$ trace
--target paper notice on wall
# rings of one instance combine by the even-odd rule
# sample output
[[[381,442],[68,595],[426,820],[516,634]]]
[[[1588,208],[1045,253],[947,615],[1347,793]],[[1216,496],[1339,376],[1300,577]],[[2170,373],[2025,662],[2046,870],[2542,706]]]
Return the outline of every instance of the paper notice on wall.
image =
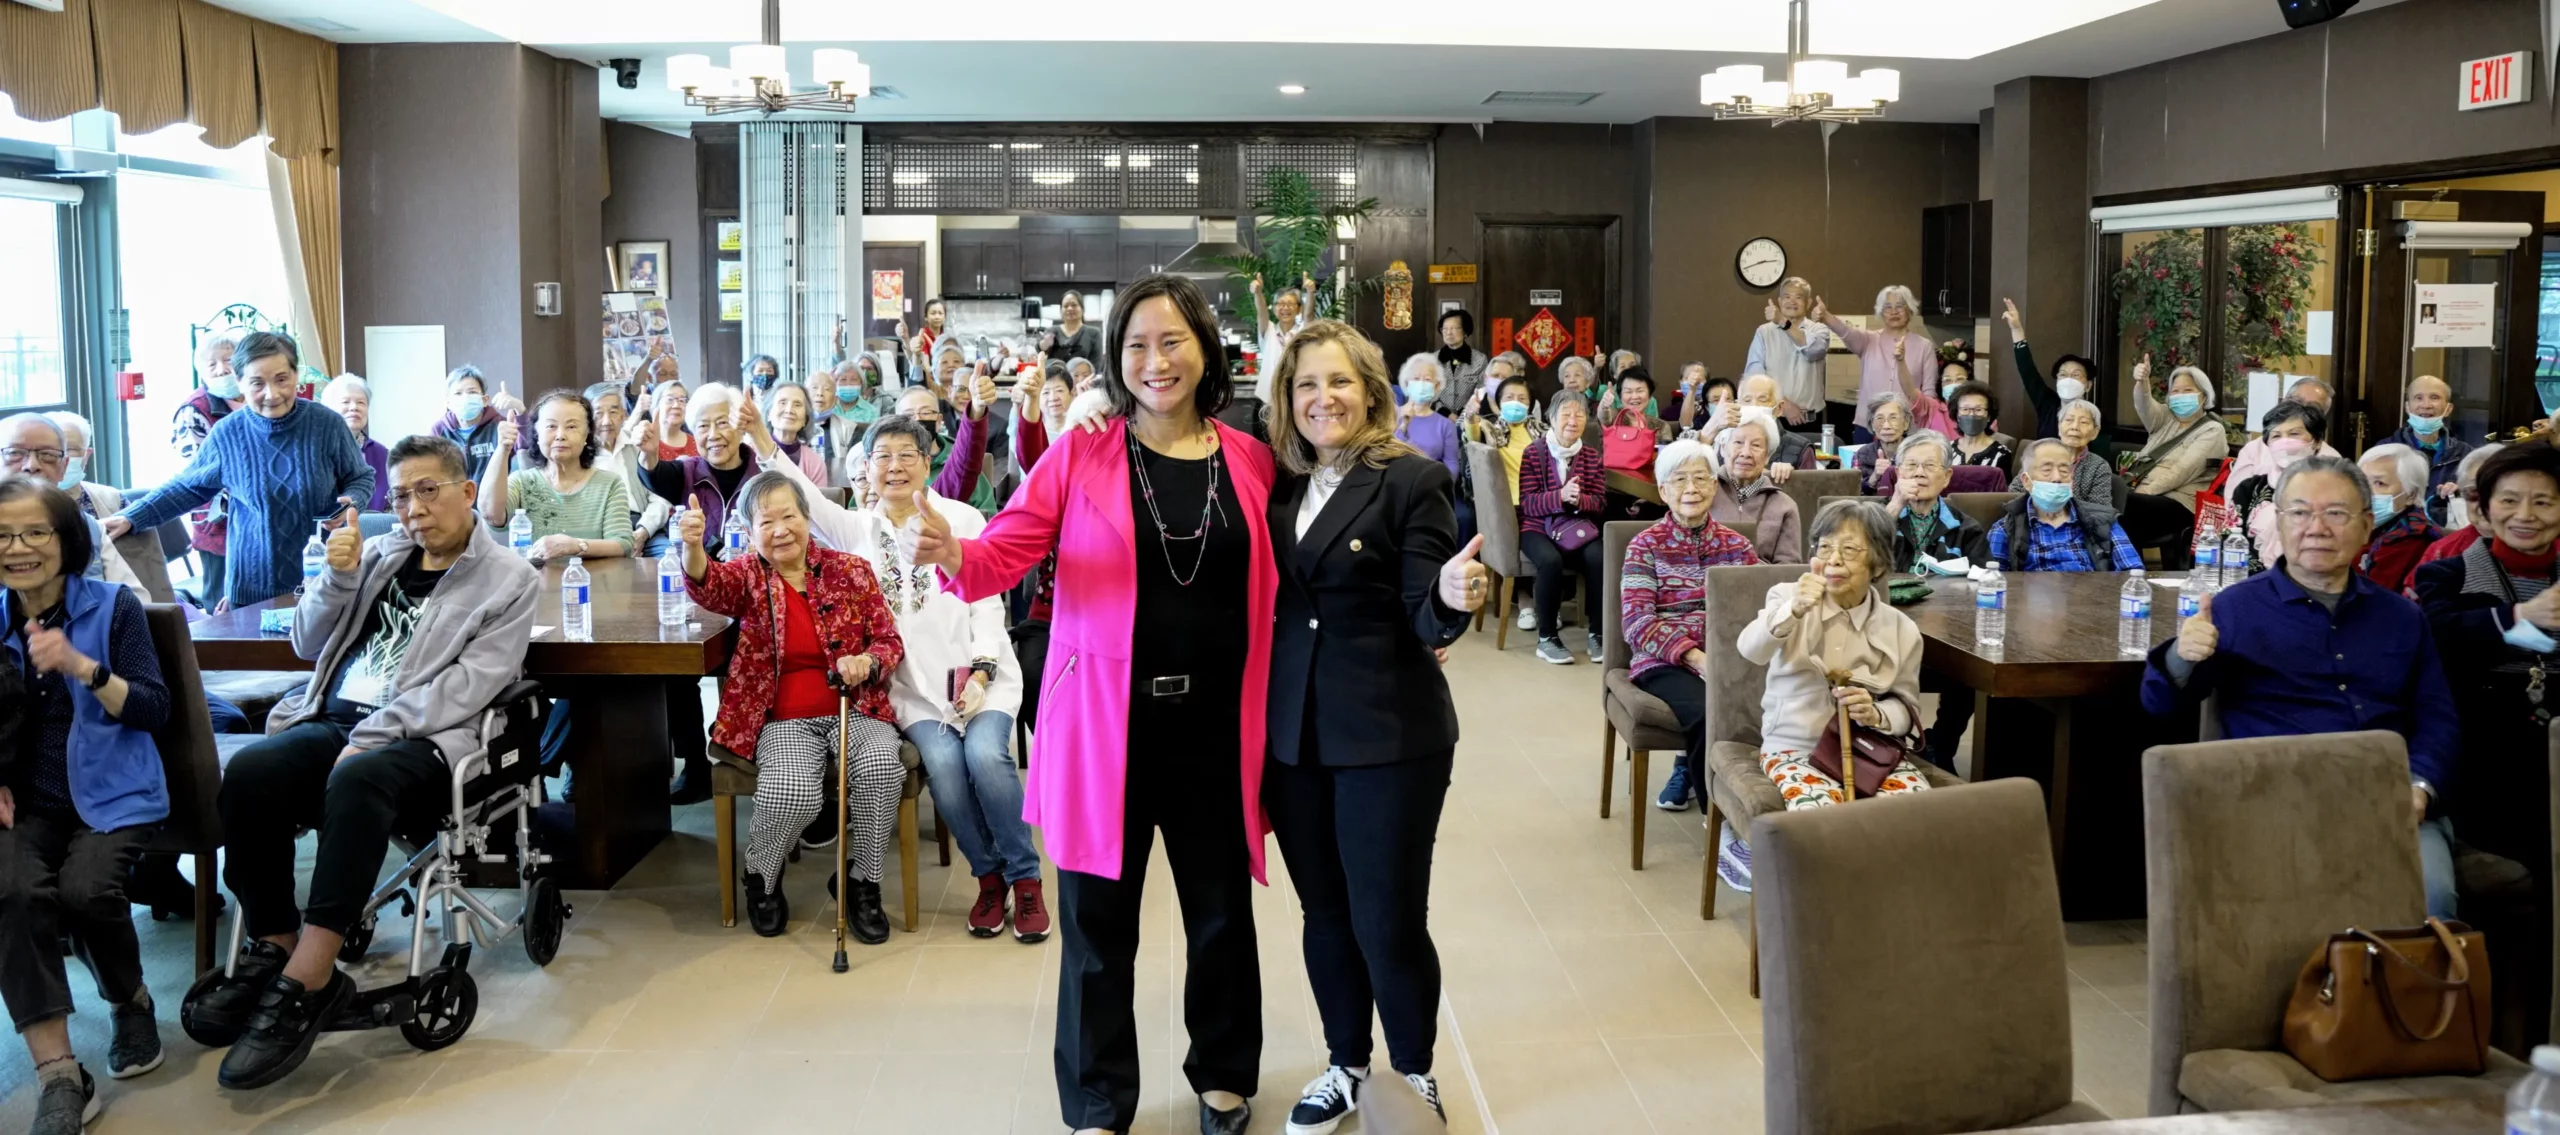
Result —
[[[2246,374],[2247,394],[2245,425],[2249,433],[2256,434],[2266,412],[2280,400],[2285,378],[2279,374],[2268,372],[2250,372]]]
[[[739,222],[717,222],[716,227],[716,243],[718,251],[728,252],[741,251],[743,244],[743,224]]]
[[[2485,347],[2494,346],[2497,284],[2426,284],[2415,284],[2411,344],[2415,349]]]
[[[724,322],[742,322],[746,311],[745,295],[741,292],[723,292],[718,294],[719,319]]]
[[[2307,312],[2305,355],[2313,356],[2331,356],[2334,351],[2334,312],[2323,310]]]
[[[872,319],[894,321],[902,317],[905,286],[903,270],[876,270],[871,273],[870,291],[872,302]]]

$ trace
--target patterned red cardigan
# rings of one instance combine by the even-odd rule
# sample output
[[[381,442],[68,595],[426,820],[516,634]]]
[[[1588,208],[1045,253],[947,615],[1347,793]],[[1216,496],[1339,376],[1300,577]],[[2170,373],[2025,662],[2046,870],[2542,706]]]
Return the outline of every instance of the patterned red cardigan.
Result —
[[[736,646],[726,674],[710,738],[742,758],[753,759],[757,739],[771,712],[781,674],[780,643],[788,585],[757,554],[710,564],[702,579],[687,581],[688,593],[702,608],[737,620]],[[903,662],[904,652],[892,613],[868,563],[858,556],[812,547],[804,585],[822,647],[830,659],[867,651],[874,659],[873,676],[853,690],[853,711],[895,725],[888,691],[890,678]]]

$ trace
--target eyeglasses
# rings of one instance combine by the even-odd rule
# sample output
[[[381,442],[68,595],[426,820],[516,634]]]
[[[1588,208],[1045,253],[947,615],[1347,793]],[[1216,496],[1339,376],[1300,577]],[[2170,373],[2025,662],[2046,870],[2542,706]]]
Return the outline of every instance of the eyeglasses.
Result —
[[[29,549],[40,549],[51,545],[56,535],[55,530],[48,528],[37,528],[18,532],[0,532],[0,546],[7,546],[13,543],[21,545]]]
[[[913,450],[886,452],[875,452],[870,455],[870,463],[876,466],[887,467],[901,465],[924,465],[924,459],[922,454]]]
[[[1946,465],[1935,461],[1915,461],[1905,461],[1902,468],[1905,472],[1914,475],[1932,475],[1946,471]]]
[[[1817,545],[1814,551],[1814,558],[1839,563],[1846,563],[1865,558],[1870,552],[1865,544],[1837,544],[1826,541]]]
[[[395,489],[389,494],[388,503],[393,513],[405,512],[412,501],[423,507],[431,507],[438,498],[442,488],[451,485],[468,483],[468,478],[458,478],[453,480],[420,483],[412,489]]]
[[[9,447],[0,449],[0,463],[15,465],[31,457],[40,462],[50,464],[65,461],[66,450],[58,448],[32,449]]]
[[[2307,523],[2312,517],[2317,516],[2330,527],[2344,527],[2360,516],[2370,516],[2369,512],[2337,507],[2316,510],[2306,505],[2295,505],[2280,509],[2278,514],[2283,522],[2297,526]]]

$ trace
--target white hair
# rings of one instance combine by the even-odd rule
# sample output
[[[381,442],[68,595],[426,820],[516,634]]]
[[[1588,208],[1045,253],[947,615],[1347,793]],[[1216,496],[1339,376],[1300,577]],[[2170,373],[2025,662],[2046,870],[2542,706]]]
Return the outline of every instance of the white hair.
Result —
[[[370,391],[368,382],[360,376],[352,373],[346,373],[338,376],[329,382],[323,390],[321,400],[325,402],[332,400],[343,394],[351,393],[366,398],[369,404]]]
[[[2168,377],[2168,383],[2173,384],[2178,377],[2185,376],[2196,385],[2202,397],[2202,413],[2212,413],[2218,409],[2218,398],[2213,381],[2202,369],[2192,366],[2180,366],[2172,371]]]
[[[2457,466],[2457,483],[2462,490],[2472,490],[2476,484],[2476,474],[2481,464],[2490,456],[2504,447],[2505,443],[2487,442],[2473,449],[2460,460]]]
[[[685,423],[688,429],[707,419],[711,411],[723,409],[743,401],[737,389],[724,383],[710,381],[691,393],[685,411]]]
[[[1430,372],[1431,379],[1436,386],[1446,381],[1446,376],[1435,355],[1428,353],[1417,353],[1408,357],[1401,366],[1396,384],[1400,389],[1403,384],[1412,380],[1426,371]]]
[[[1916,417],[1909,402],[1899,392],[1887,391],[1879,394],[1868,403],[1867,408],[1871,422],[1875,412],[1889,405],[1900,409],[1907,425],[1916,423]]]
[[[1898,301],[1912,320],[1917,321],[1922,313],[1918,302],[1912,290],[1906,286],[1897,284],[1885,286],[1877,293],[1874,306],[1874,317],[1881,323],[1885,309]]]
[[[1585,374],[1587,379],[1597,378],[1592,362],[1587,357],[1579,356],[1568,356],[1559,367],[1559,379],[1564,370],[1578,366]]]
[[[2371,447],[2356,460],[2360,468],[2387,461],[2404,492],[2424,493],[2430,479],[2431,465],[2427,458],[2412,447],[2398,443],[2388,443]]]
[[[1940,449],[1942,462],[1949,466],[1956,465],[1958,457],[1953,444],[1943,433],[1929,429],[1921,429],[1913,432],[1905,438],[1896,449],[1893,457],[1897,465],[1907,465],[1909,455],[1916,446],[1935,446]]]
[[[2086,412],[2091,419],[2093,428],[2103,429],[2103,414],[2095,403],[2084,398],[2063,401],[2057,409],[2056,416],[2057,424],[2063,415],[2076,411]]]
[[[1744,406],[1740,409],[1737,422],[1731,427],[1719,432],[1715,439],[1715,447],[1720,466],[1730,460],[1731,439],[1742,429],[1755,427],[1762,431],[1767,441],[1767,460],[1774,463],[1781,444],[1782,432],[1772,411],[1765,407]]]
[[[94,444],[95,436],[94,429],[86,418],[72,411],[63,410],[50,412],[45,415],[52,423],[58,432],[63,434],[66,448],[87,448]],[[81,440],[80,446],[69,446],[69,434],[76,430]]]
[[[1722,464],[1713,447],[1694,438],[1683,437],[1663,447],[1658,451],[1654,469],[1657,486],[1667,486],[1676,472],[1692,460],[1704,460],[1711,477],[1722,477]]]

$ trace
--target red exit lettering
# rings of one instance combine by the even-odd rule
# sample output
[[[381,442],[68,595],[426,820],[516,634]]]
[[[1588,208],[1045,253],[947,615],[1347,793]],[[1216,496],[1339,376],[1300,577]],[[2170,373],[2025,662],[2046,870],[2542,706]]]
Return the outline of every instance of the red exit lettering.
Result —
[[[2478,103],[2504,98],[2510,81],[2509,70],[2512,60],[2505,58],[2475,62],[2471,66],[2471,101]]]
[[[2470,61],[2464,64],[2461,109],[2469,110],[2520,103],[2529,99],[2525,84],[2528,78],[2530,53],[2512,53],[2502,56]]]

